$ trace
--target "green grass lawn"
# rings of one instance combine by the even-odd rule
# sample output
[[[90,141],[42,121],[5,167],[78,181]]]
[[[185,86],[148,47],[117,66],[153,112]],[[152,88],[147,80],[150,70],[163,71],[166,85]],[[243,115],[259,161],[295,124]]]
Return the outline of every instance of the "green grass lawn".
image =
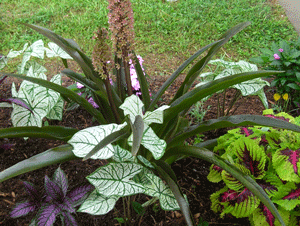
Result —
[[[252,25],[244,30],[232,39],[222,50],[220,54],[226,56],[232,60],[247,60],[252,57],[260,54],[259,48],[269,47],[272,42],[282,39],[295,40],[297,35],[284,13],[283,9],[270,0],[179,0],[175,2],[163,2],[159,0],[132,0],[135,20],[136,46],[136,52],[146,58],[145,64],[149,69],[150,64],[158,64],[158,70],[167,67],[166,71],[174,65],[176,66],[198,49],[210,43],[215,40],[228,29],[241,22],[251,21]],[[92,33],[99,27],[108,27],[107,10],[107,0],[1,0],[0,7],[0,40],[0,53],[7,54],[10,49],[20,50],[26,42],[30,43],[41,38],[47,42],[49,41],[34,31],[27,28],[20,23],[30,23],[39,25],[47,28],[66,38],[74,39],[84,51],[90,54],[93,47]]]

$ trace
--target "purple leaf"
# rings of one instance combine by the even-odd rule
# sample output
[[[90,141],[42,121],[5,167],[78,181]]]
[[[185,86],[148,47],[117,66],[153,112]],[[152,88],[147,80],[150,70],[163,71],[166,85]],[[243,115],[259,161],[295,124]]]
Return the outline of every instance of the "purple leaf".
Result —
[[[38,206],[33,202],[29,201],[27,201],[22,203],[21,203],[15,206],[11,213],[10,212],[10,217],[15,218],[27,215],[27,214],[36,210]]]
[[[45,188],[47,195],[47,201],[54,200],[58,202],[60,202],[64,199],[64,195],[61,187],[56,183],[50,180],[48,176],[45,176]]]
[[[54,224],[56,217],[56,216],[60,211],[59,207],[58,207],[54,204],[50,204],[52,205],[48,205],[41,209],[42,210],[38,213],[37,224],[39,226],[52,226]]]
[[[40,205],[40,204],[42,201],[42,196],[37,190],[35,186],[31,183],[24,181],[23,184],[32,201],[35,202],[36,205]]]
[[[81,203],[88,194],[93,188],[93,186],[91,185],[86,185],[78,187],[75,188],[67,194],[67,196],[71,201],[74,207],[75,207],[81,204]]]
[[[64,219],[64,221],[66,225],[67,226],[76,226],[78,225],[75,219],[70,213],[66,212],[62,212],[62,215]]]
[[[228,191],[223,193],[224,194],[220,196],[220,201],[223,202],[228,202],[234,205],[234,203],[240,204],[241,203],[248,199],[251,196],[253,196],[252,192],[246,188],[241,192],[239,192],[232,190],[229,189]]]
[[[60,167],[55,171],[55,172],[53,176],[53,181],[58,184],[61,188],[63,192],[64,196],[66,196],[68,187],[68,181],[66,176],[63,170],[62,171]]]
[[[11,104],[13,103],[22,107],[28,110],[33,114],[34,114],[33,111],[32,107],[25,101],[19,98],[14,97],[12,98],[0,98],[0,102],[6,102]]]
[[[74,213],[75,211],[73,203],[66,197],[61,204],[56,204],[61,208],[59,209],[64,210],[71,213]]]

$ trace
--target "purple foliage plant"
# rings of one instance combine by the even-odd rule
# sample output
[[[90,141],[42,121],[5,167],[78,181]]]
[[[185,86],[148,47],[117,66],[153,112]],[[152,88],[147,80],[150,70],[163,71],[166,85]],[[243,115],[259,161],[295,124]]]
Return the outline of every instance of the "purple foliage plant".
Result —
[[[13,209],[10,215],[13,218],[24,216],[32,212],[37,212],[36,216],[31,222],[31,224],[41,226],[49,226],[53,225],[55,221],[57,216],[60,216],[62,221],[66,225],[70,225],[74,226],[78,225],[73,215],[72,214],[76,211],[75,207],[81,204],[87,196],[94,186],[90,185],[85,185],[77,187],[68,192],[68,181],[66,175],[60,167],[55,171],[52,181],[46,174],[45,179],[45,185],[44,183],[45,191],[41,193],[34,184],[25,181],[23,183],[27,193],[29,195],[29,199],[23,202],[16,205]]]

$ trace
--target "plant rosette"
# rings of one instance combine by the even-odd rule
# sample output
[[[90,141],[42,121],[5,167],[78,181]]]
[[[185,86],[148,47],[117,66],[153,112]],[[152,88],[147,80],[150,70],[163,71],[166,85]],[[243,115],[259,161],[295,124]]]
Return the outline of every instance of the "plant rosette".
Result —
[[[233,164],[243,173],[254,179],[276,205],[286,225],[298,225],[300,220],[296,218],[300,213],[297,206],[300,202],[299,190],[300,176],[299,168],[300,152],[300,134],[282,129],[276,129],[256,126],[254,127],[243,127],[228,131],[228,133],[218,139],[218,144],[213,150]],[[267,207],[262,204],[253,193],[242,184],[223,169],[214,165],[210,166],[210,172],[207,178],[212,182],[217,182],[224,181],[225,187],[211,195],[212,206],[211,207],[214,212],[221,212],[221,218],[226,214],[230,214],[238,218],[243,217],[248,217],[252,225],[281,225],[270,212]],[[275,115],[272,110],[264,110],[264,116],[286,121],[299,125],[300,121],[300,117],[295,118],[283,112]]]
[[[41,193],[37,187],[32,184],[28,182],[23,182],[25,189],[29,196],[29,199],[23,202],[16,205],[10,214],[11,217],[16,218],[23,216],[25,216],[31,212],[37,212],[36,216],[31,220],[30,226],[34,226],[53,225],[57,217],[60,216],[63,224],[68,225],[72,225],[76,226],[78,225],[75,219],[72,215],[75,211],[75,207],[82,204],[83,200],[88,196],[93,187],[92,185],[86,185],[75,188],[68,192],[68,181],[66,175],[60,167],[55,171],[52,181],[48,176],[45,176],[45,192]]]

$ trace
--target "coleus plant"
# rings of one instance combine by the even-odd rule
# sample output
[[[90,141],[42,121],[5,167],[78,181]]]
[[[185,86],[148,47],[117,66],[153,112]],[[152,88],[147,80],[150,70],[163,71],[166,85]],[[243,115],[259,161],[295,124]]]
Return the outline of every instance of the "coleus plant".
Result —
[[[170,210],[180,208],[188,225],[193,225],[188,203],[179,186],[174,172],[170,166],[176,160],[185,156],[200,158],[215,164],[224,169],[236,178],[246,187],[257,196],[278,219],[284,225],[282,218],[266,193],[253,179],[238,168],[209,150],[217,143],[215,139],[192,146],[185,145],[185,140],[206,131],[233,126],[258,125],[288,129],[300,132],[300,126],[281,120],[261,116],[245,115],[223,117],[203,122],[198,125],[190,126],[185,116],[189,109],[198,101],[210,95],[239,83],[268,75],[279,73],[275,71],[254,71],[241,73],[211,81],[190,91],[193,83],[206,65],[221,47],[234,35],[250,24],[249,22],[241,23],[229,30],[218,40],[202,48],[181,65],[160,88],[151,100],[145,75],[133,50],[134,45],[133,18],[130,1],[126,0],[115,1],[109,0],[109,23],[114,48],[113,55],[107,42],[107,30],[99,29],[95,36],[96,43],[91,59],[86,55],[73,40],[65,39],[51,31],[36,25],[25,25],[44,35],[54,42],[75,60],[81,68],[84,75],[65,68],[62,73],[89,88],[93,98],[99,107],[95,109],[87,100],[71,90],[46,80],[18,74],[5,74],[35,83],[58,92],[68,102],[74,101],[89,112],[100,125],[97,127],[87,128],[81,131],[75,129],[56,126],[49,126],[40,128],[35,126],[0,129],[0,138],[23,137],[40,137],[67,141],[69,143],[51,149],[16,164],[0,173],[0,182],[21,174],[56,163],[83,158],[107,159],[112,163],[97,170],[86,178],[97,187],[78,210],[95,214],[104,214],[111,209],[115,202],[119,197],[142,193],[153,197],[150,203],[159,199],[162,208]],[[173,81],[188,67],[185,79],[168,105],[155,109],[160,98]],[[134,64],[142,95],[142,104],[133,93],[130,75],[130,58]],[[110,85],[110,79],[113,75],[116,80],[116,86]],[[206,52],[204,56],[197,60],[199,56]],[[83,146],[87,151],[83,152]]]
[[[233,164],[246,174],[252,177],[263,190],[265,190],[269,197],[276,205],[286,225],[299,225],[300,221],[300,214],[298,206],[300,202],[300,174],[299,170],[300,150],[299,133],[286,130],[254,126],[256,127],[243,127],[228,131],[228,133],[218,139],[218,145],[214,147],[214,151]],[[208,177],[209,181],[216,182],[224,181],[225,187],[211,195],[212,209],[216,212],[221,212],[222,217],[226,214],[230,214],[236,217],[248,217],[252,225],[280,225],[280,223],[263,203],[247,188],[234,178],[227,172],[216,165],[212,165]],[[278,119],[300,125],[300,116],[295,118],[285,113],[274,114],[272,110],[264,110],[264,116]]]
[[[92,185],[86,185],[80,186],[68,191],[68,181],[66,175],[60,167],[55,171],[52,181],[46,174],[44,188],[45,186],[45,192],[41,192],[36,186],[31,183],[24,181],[23,183],[26,190],[29,196],[29,199],[23,202],[16,205],[10,214],[11,217],[15,218],[27,215],[31,212],[36,212],[36,216],[31,221],[30,225],[35,226],[35,225],[39,226],[46,225],[48,226],[53,225],[57,217],[59,215],[64,225],[78,225],[75,219],[72,214],[76,212],[75,207],[81,204],[91,191],[93,187]]]

